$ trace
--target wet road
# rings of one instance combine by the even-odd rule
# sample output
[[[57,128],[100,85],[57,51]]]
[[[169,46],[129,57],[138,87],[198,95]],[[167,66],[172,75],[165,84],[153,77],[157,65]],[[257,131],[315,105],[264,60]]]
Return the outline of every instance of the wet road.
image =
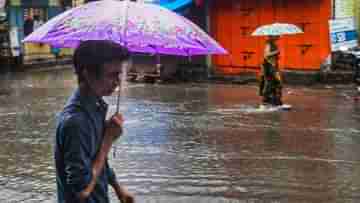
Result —
[[[128,84],[121,101],[121,110],[126,118],[125,134],[117,143],[117,148],[110,158],[110,162],[117,173],[119,181],[128,186],[129,190],[135,193],[139,202],[300,202],[360,202],[360,104],[351,98],[354,93],[352,86],[324,87],[293,87],[284,89],[284,102],[294,105],[294,109],[290,111],[259,111],[256,107],[259,100],[255,86],[208,84],[156,85]],[[62,107],[76,85],[76,81],[70,69],[57,71],[8,74],[1,75],[0,90],[0,202],[54,202],[56,189],[54,180],[53,149],[55,115]],[[111,105],[110,112],[115,110],[115,97],[105,98]]]

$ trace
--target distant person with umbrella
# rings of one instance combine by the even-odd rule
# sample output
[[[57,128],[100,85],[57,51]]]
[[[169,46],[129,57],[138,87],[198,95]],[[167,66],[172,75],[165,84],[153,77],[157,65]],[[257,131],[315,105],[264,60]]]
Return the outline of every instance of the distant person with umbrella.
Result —
[[[261,66],[260,81],[259,94],[263,97],[262,101],[264,105],[271,105],[278,106],[282,105],[282,82],[281,75],[278,64],[280,52],[276,42],[279,38],[279,36],[269,36],[265,46],[264,54],[264,58],[263,62]]]
[[[274,24],[263,25],[257,28],[252,34],[252,36],[267,36],[267,40],[265,46],[264,54],[264,58],[261,67],[259,93],[263,98],[263,104],[266,105],[281,106],[281,108],[291,108],[291,105],[283,105],[282,98],[282,79],[281,74],[279,68],[279,62],[280,52],[278,47],[276,43],[280,37],[280,36],[285,35],[300,34],[304,32],[298,27],[296,25],[283,23],[272,23]]]

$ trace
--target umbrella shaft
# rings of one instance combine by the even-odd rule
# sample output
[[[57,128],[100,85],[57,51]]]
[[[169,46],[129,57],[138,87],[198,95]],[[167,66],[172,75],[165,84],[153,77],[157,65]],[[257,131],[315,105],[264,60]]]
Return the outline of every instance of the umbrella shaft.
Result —
[[[117,98],[116,112],[117,113],[119,113],[120,97],[121,93],[120,94],[121,90],[119,88]]]

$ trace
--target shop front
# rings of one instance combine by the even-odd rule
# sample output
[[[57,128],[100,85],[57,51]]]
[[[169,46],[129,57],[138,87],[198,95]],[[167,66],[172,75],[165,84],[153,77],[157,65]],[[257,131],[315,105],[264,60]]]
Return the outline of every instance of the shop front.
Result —
[[[212,62],[216,72],[223,74],[237,74],[250,71],[258,72],[263,59],[263,51],[266,38],[251,36],[251,33],[259,26],[276,22],[296,24],[303,29],[304,34],[288,36],[282,36],[279,42],[279,46],[281,50],[280,68],[288,70],[304,70],[315,71],[320,69],[320,65],[330,53],[329,26],[329,21],[332,16],[332,4],[331,0],[240,0],[229,0],[227,1],[213,1],[210,5],[210,23],[211,33],[230,53],[229,55],[219,56],[212,56]]]
[[[19,42],[32,32],[51,18],[57,15],[63,11],[63,9],[60,4],[58,0],[10,0],[8,8],[9,25],[11,29],[16,30],[18,39]],[[27,43],[22,45],[20,53],[25,63],[32,60],[38,60],[50,58],[53,58],[57,50],[50,47],[50,46],[43,44],[35,44]]]

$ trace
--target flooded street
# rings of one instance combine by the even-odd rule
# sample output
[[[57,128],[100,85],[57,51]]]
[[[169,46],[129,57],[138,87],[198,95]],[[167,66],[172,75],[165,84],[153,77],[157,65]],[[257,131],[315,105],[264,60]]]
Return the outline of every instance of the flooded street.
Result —
[[[257,94],[257,87],[252,85],[247,86],[214,84],[141,84],[129,83],[121,100],[121,110],[125,118],[125,133],[117,143],[109,159],[120,182],[125,184],[137,198],[138,202],[256,202],[302,202],[360,202],[360,101],[355,101],[351,98],[355,93],[352,86],[328,87],[287,87],[284,91],[284,101],[295,107],[290,111],[261,111],[256,108],[260,100]],[[54,202],[56,196],[55,173],[53,154],[53,145],[55,133],[55,116],[62,108],[67,98],[76,86],[76,80],[71,70],[63,70],[6,74],[1,74],[0,118],[0,202]],[[116,96],[104,98],[110,103],[110,113],[115,111]]]

